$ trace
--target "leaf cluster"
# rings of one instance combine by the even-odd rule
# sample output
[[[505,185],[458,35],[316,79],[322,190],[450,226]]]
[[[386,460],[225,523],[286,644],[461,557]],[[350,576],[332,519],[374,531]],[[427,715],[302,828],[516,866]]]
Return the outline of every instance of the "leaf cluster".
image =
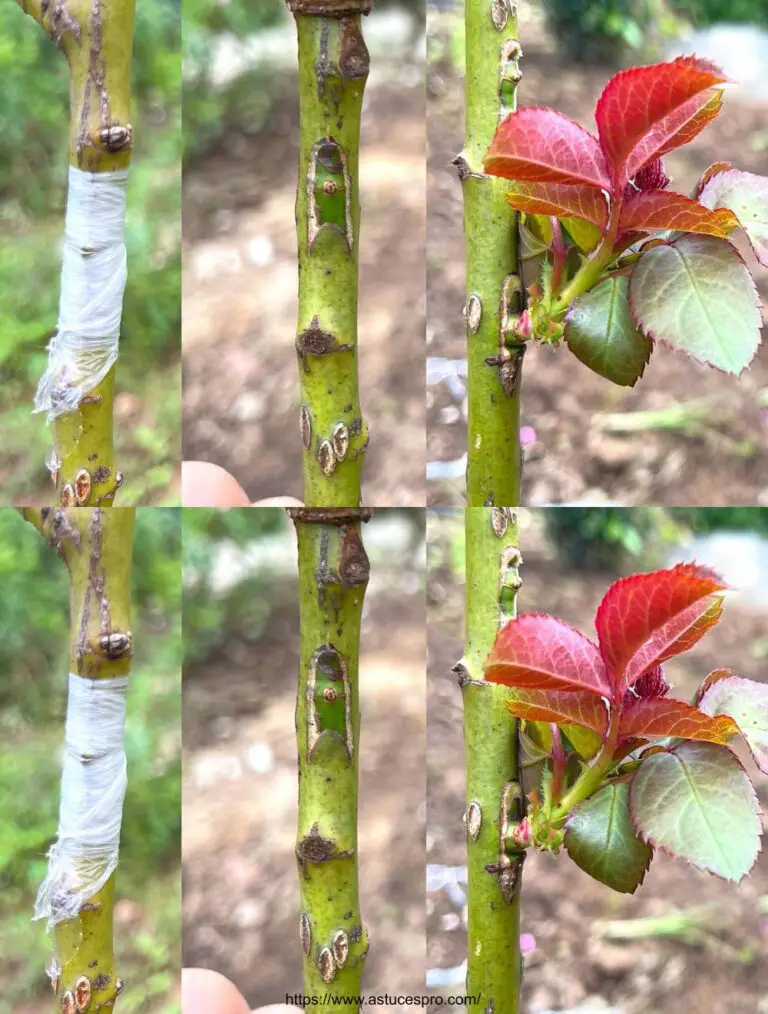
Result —
[[[642,376],[656,341],[663,342],[705,364],[739,375],[753,359],[760,341],[761,312],[754,280],[732,240],[744,232],[759,263],[768,264],[768,178],[735,169],[726,161],[707,168],[690,197],[670,190],[663,155],[692,141],[720,112],[726,77],[715,65],[695,57],[681,57],[669,62],[622,71],[609,80],[596,105],[597,137],[558,111],[545,107],[520,108],[501,121],[485,158],[485,172],[511,181],[505,195],[511,207],[526,216],[521,230],[527,256],[544,259],[540,280],[529,288],[530,304],[508,330],[512,341],[536,340],[557,344],[564,337],[571,351],[587,366],[618,385],[631,386]]]
[[[655,848],[688,860],[701,869],[737,882],[750,870],[758,854],[761,824],[755,791],[732,746],[740,738],[747,744],[760,771],[768,772],[768,688],[721,668],[707,675],[692,704],[670,697],[663,663],[693,647],[720,619],[725,585],[715,572],[695,564],[680,564],[673,568],[624,578],[610,586],[596,613],[597,644],[558,618],[548,615],[522,615],[502,628],[485,664],[485,679],[515,689],[508,703],[510,714],[524,723],[521,735],[531,762],[543,763],[542,785],[529,793],[529,814],[510,833],[511,847],[557,850],[563,844],[575,862],[593,877],[621,892],[633,892],[642,881]]]

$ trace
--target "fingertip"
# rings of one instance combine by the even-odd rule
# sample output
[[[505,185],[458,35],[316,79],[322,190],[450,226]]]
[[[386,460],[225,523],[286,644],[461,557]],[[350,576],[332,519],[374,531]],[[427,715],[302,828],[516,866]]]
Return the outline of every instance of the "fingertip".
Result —
[[[212,463],[197,461],[184,461],[182,465],[182,505],[190,507],[241,507],[250,506],[249,498],[235,478],[222,467]]]
[[[211,970],[196,968],[182,969],[182,1014],[251,1014],[250,1008],[239,990],[224,976]]]

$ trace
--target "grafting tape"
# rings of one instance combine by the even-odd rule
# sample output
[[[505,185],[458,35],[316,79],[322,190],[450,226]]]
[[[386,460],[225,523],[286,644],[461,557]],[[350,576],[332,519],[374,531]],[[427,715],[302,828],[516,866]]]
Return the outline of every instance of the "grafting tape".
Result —
[[[85,395],[101,382],[117,359],[123,298],[127,277],[127,260],[124,240],[127,170],[99,173],[85,172],[70,166],[57,333],[48,345],[49,358],[47,368],[39,383],[35,399],[34,412],[46,411],[49,422],[58,416],[75,410]]]
[[[85,903],[102,888],[117,866],[123,804],[127,783],[127,769],[124,741],[127,677],[108,679],[88,679],[70,673],[58,836],[48,854],[49,864],[48,873],[37,894],[34,919],[48,919],[49,927],[76,916]]]

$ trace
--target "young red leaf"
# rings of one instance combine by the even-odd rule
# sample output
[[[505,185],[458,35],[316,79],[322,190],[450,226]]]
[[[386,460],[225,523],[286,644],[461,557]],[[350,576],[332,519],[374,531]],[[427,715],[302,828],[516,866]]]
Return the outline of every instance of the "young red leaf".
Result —
[[[653,855],[652,849],[637,837],[630,819],[629,808],[629,785],[621,780],[608,785],[579,805],[569,815],[566,822],[564,844],[570,856],[577,865],[595,879],[619,892],[632,894],[642,882]]]
[[[605,194],[593,187],[548,183],[534,183],[518,181],[505,193],[506,200],[514,209],[529,213],[560,217],[573,216],[590,221],[602,229],[608,224],[608,203]]]
[[[702,711],[709,715],[722,717],[727,716],[735,722],[748,745],[758,767],[763,773],[768,773],[768,686],[736,676],[732,675],[710,683],[701,700],[700,706]]]
[[[762,265],[768,266],[768,178],[734,169],[729,169],[715,173],[703,187],[700,196],[701,204],[709,208],[728,209],[733,213],[744,230],[751,244],[756,257]]]
[[[545,690],[584,691],[603,696],[610,696],[610,687],[603,662],[597,647],[583,635],[563,621],[548,615],[526,614],[508,622],[500,631],[485,664],[485,678],[490,681],[514,687]]]
[[[719,106],[717,94],[712,88],[728,80],[716,66],[695,57],[679,57],[675,61],[621,71],[609,81],[598,102],[595,112],[601,146],[613,168],[617,190],[651,160],[691,140],[717,113]]]
[[[687,859],[700,869],[737,882],[750,870],[759,854],[761,829],[756,795],[751,783],[740,763],[728,748],[708,743],[686,742],[669,751],[661,751],[644,759],[633,779],[630,790],[630,811],[633,824],[640,837],[650,845],[662,848],[671,855]]]
[[[713,210],[681,194],[665,191],[644,191],[636,194],[623,204],[620,217],[620,229],[625,230],[654,231],[669,230],[706,234],[725,239],[740,223],[732,212],[724,208]]]
[[[684,125],[678,132],[673,134],[670,138],[662,147],[659,152],[659,157],[690,142],[718,115],[722,107],[723,97],[722,90],[714,90],[710,97]],[[698,105],[698,98],[691,100],[692,105]]]
[[[573,302],[566,315],[564,335],[569,348],[578,359],[595,372],[618,385],[632,387],[642,375],[652,352],[652,342],[642,334],[631,319],[628,301],[629,279],[623,275],[616,275],[605,280]]]
[[[518,688],[513,699],[507,702],[508,709],[515,717],[529,721],[552,723],[562,726],[571,723],[591,729],[604,737],[607,730],[608,718],[607,706],[604,700],[592,693],[582,692],[569,692]]]
[[[635,322],[649,338],[660,340],[702,362],[728,373],[738,375],[749,365],[759,346],[762,320],[758,295],[753,279],[738,253],[729,242],[710,236],[684,235],[673,243],[664,243],[645,252],[635,267],[630,280],[630,308]]]
[[[732,670],[725,668],[720,668],[712,671],[704,678],[697,691],[694,698],[694,706],[699,707],[702,699],[711,686],[720,680],[725,679],[734,675]]]
[[[709,166],[702,175],[695,188],[693,195],[694,199],[698,200],[706,184],[717,174],[724,172],[733,168],[732,163],[725,161],[718,161]]]
[[[671,569],[637,575],[619,580],[610,587],[599,606],[595,620],[601,652],[611,675],[616,700],[620,700],[626,688],[637,680],[646,670],[692,647],[719,619],[722,601],[715,593],[727,587],[712,570],[693,564],[679,564]]]
[[[739,731],[734,720],[724,715],[715,718],[680,700],[656,697],[638,700],[622,713],[620,724],[620,738],[646,738],[667,737],[708,742],[724,745]]]
[[[561,113],[545,107],[526,107],[508,115],[499,125],[484,160],[485,172],[508,179],[542,183],[583,184],[605,190],[610,190],[610,179],[605,159],[598,142],[590,133]]]

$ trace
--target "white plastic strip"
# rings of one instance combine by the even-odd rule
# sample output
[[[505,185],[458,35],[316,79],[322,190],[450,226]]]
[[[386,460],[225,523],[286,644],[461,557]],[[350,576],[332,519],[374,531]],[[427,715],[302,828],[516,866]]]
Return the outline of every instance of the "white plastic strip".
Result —
[[[123,803],[127,784],[127,769],[124,741],[127,677],[93,680],[70,674],[58,836],[48,855],[49,873],[38,891],[34,919],[48,919],[49,927],[76,916],[85,903],[102,888],[117,866]]]
[[[49,422],[61,414],[75,410],[83,397],[102,380],[117,359],[123,298],[127,277],[127,260],[124,240],[127,170],[102,173],[89,173],[70,166],[57,333],[48,345],[49,358],[47,368],[39,383],[35,399],[35,412],[47,411]]]

